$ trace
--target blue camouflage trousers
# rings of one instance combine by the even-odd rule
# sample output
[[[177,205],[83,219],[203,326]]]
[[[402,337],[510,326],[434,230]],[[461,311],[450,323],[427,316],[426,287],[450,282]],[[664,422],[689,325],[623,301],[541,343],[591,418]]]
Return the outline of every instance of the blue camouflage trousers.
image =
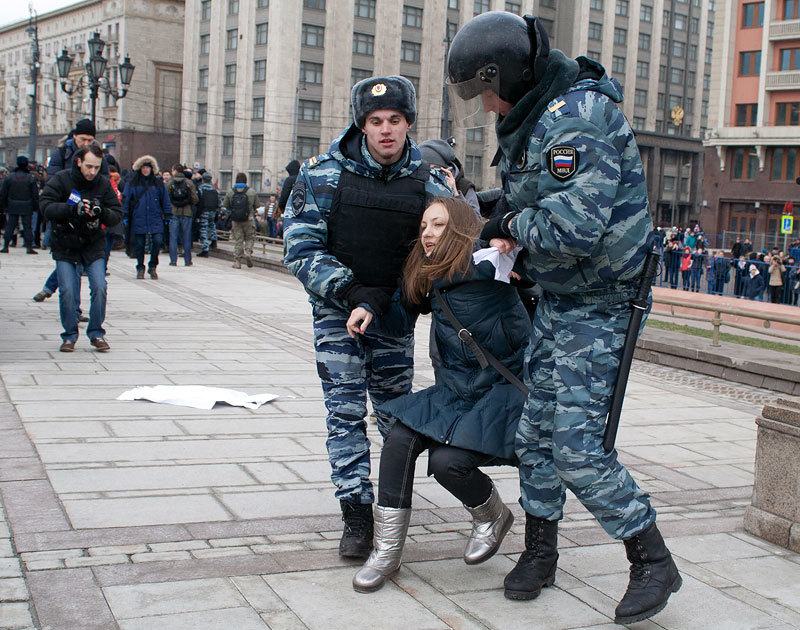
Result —
[[[325,404],[328,411],[327,420],[328,437],[326,444],[332,471],[331,479],[336,487],[335,498],[363,504],[373,503],[374,497],[370,479],[370,443],[366,431],[367,393],[374,407],[410,391],[413,377],[413,328],[399,336],[388,335],[381,331],[377,320],[372,323],[365,334],[351,339],[345,327],[350,312],[334,307],[314,306],[314,339],[318,374],[321,380]],[[376,415],[380,432],[385,437],[391,427],[388,420]]]
[[[215,215],[215,211],[208,211],[200,213],[200,241],[202,252],[208,252],[212,242],[217,242],[217,236],[216,225],[214,219]]]
[[[534,321],[531,343],[527,351],[525,376],[531,390],[516,435],[516,453],[520,461],[521,504],[525,511],[538,518],[549,520],[562,519],[567,487],[597,519],[608,534],[617,539],[627,539],[646,529],[657,517],[647,494],[639,488],[627,470],[618,460],[616,450],[606,453],[602,445],[606,419],[615,382],[630,311],[629,302],[585,304],[545,293],[538,305]]]

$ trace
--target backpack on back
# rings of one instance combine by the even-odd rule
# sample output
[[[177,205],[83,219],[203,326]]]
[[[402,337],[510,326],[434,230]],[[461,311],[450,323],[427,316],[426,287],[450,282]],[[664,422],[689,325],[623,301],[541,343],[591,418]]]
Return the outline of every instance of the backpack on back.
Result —
[[[201,193],[200,206],[201,212],[207,212],[216,211],[219,206],[219,198],[217,190],[212,187],[210,188],[204,188]]]
[[[235,191],[232,196],[230,206],[232,221],[241,222],[247,221],[249,218],[249,205],[248,198],[245,192]]]
[[[182,207],[190,205],[191,197],[189,189],[185,178],[178,180],[176,179],[169,189],[169,194],[172,204],[177,207]]]

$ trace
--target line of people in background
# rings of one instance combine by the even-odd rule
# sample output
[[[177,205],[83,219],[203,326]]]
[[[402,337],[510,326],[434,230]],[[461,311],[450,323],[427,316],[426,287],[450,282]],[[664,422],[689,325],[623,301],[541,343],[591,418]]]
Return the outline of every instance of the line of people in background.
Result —
[[[664,231],[663,272],[660,283],[671,288],[697,292],[706,289],[709,294],[717,295],[730,294],[735,297],[781,304],[798,305],[800,294],[800,266],[797,261],[800,254],[800,241],[793,242],[786,253],[776,247],[769,251],[763,249],[756,253],[749,238],[742,239],[738,236],[729,253],[719,250],[711,252],[701,228],[698,224],[694,229],[681,231],[676,228]]]

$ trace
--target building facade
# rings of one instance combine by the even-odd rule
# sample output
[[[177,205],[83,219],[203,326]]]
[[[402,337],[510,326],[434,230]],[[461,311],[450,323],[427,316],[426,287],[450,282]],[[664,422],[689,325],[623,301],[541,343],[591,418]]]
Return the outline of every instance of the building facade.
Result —
[[[703,193],[703,221],[720,235],[719,247],[728,247],[735,236],[752,238],[756,248],[782,246],[800,237],[800,227],[795,220],[793,234],[781,234],[781,220],[787,200],[797,205],[800,199],[800,187],[796,182],[800,172],[800,13],[797,0],[733,0],[718,9],[720,13],[716,28],[719,46],[715,49],[710,124],[705,142],[706,174]]]
[[[97,140],[126,168],[135,158],[145,153],[152,154],[165,165],[178,160],[181,112],[184,6],[183,0],[85,0],[76,4],[38,16],[36,22],[40,55],[40,66],[38,78],[37,139],[35,156],[29,157],[45,164],[50,154],[79,119],[89,117],[91,108],[84,64],[88,61],[87,42],[95,32],[107,43],[103,54],[108,60],[103,84],[120,93],[118,66],[126,54],[130,55],[135,71],[126,97],[118,100],[101,87],[96,107]],[[31,23],[26,20],[0,28],[0,159],[0,163],[13,163],[18,154],[28,154],[33,85],[31,77],[32,37],[28,29]],[[73,59],[68,85],[75,89],[71,96],[62,91],[55,60],[65,48]]]
[[[714,6],[713,0],[583,0],[574,3],[551,0],[408,0],[401,2],[368,0],[187,0],[184,66],[182,160],[199,163],[219,176],[220,187],[227,188],[236,172],[247,172],[249,181],[259,191],[273,190],[285,175],[284,166],[293,156],[301,160],[326,150],[331,140],[351,122],[350,87],[358,80],[373,75],[402,74],[417,87],[419,115],[411,135],[418,141],[452,135],[467,177],[484,189],[500,184],[491,162],[497,148],[492,128],[462,129],[452,125],[443,88],[448,44],[462,24],[481,12],[496,10],[538,15],[551,35],[552,45],[570,56],[587,55],[601,62],[624,86],[624,111],[636,130],[645,163],[652,206],[658,223],[685,223],[698,217],[703,148],[701,138],[707,122]]]

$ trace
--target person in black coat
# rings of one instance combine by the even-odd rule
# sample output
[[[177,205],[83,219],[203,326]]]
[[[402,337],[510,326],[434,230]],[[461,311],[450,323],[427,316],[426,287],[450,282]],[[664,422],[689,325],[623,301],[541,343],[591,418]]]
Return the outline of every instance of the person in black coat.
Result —
[[[87,335],[98,352],[111,349],[104,337],[103,325],[106,309],[105,250],[105,237],[102,226],[115,226],[122,218],[120,202],[107,177],[99,174],[103,161],[103,152],[95,144],[78,150],[71,169],[60,171],[49,180],[41,196],[41,206],[46,218],[52,222],[51,253],[56,265],[58,282],[61,323],[64,329],[60,351],[72,352],[78,337],[78,325],[75,296],[80,294],[80,270],[84,269],[89,279],[91,302]]]
[[[31,221],[33,214],[39,212],[39,197],[38,188],[34,177],[30,174],[28,158],[22,155],[17,157],[17,166],[14,171],[4,178],[0,190],[0,211],[6,212],[8,216],[4,236],[4,244],[0,252],[8,253],[9,245],[20,219],[22,223],[25,245],[28,254],[38,254],[33,248],[34,242]]]
[[[278,205],[282,215],[285,210],[286,205],[300,169],[301,164],[296,160],[292,160],[286,165],[285,169],[289,174],[282,184],[281,193],[278,201]]]
[[[747,277],[746,277],[744,285],[744,295],[746,299],[760,301],[765,288],[765,283],[763,275],[759,271],[755,264],[750,264]]]

